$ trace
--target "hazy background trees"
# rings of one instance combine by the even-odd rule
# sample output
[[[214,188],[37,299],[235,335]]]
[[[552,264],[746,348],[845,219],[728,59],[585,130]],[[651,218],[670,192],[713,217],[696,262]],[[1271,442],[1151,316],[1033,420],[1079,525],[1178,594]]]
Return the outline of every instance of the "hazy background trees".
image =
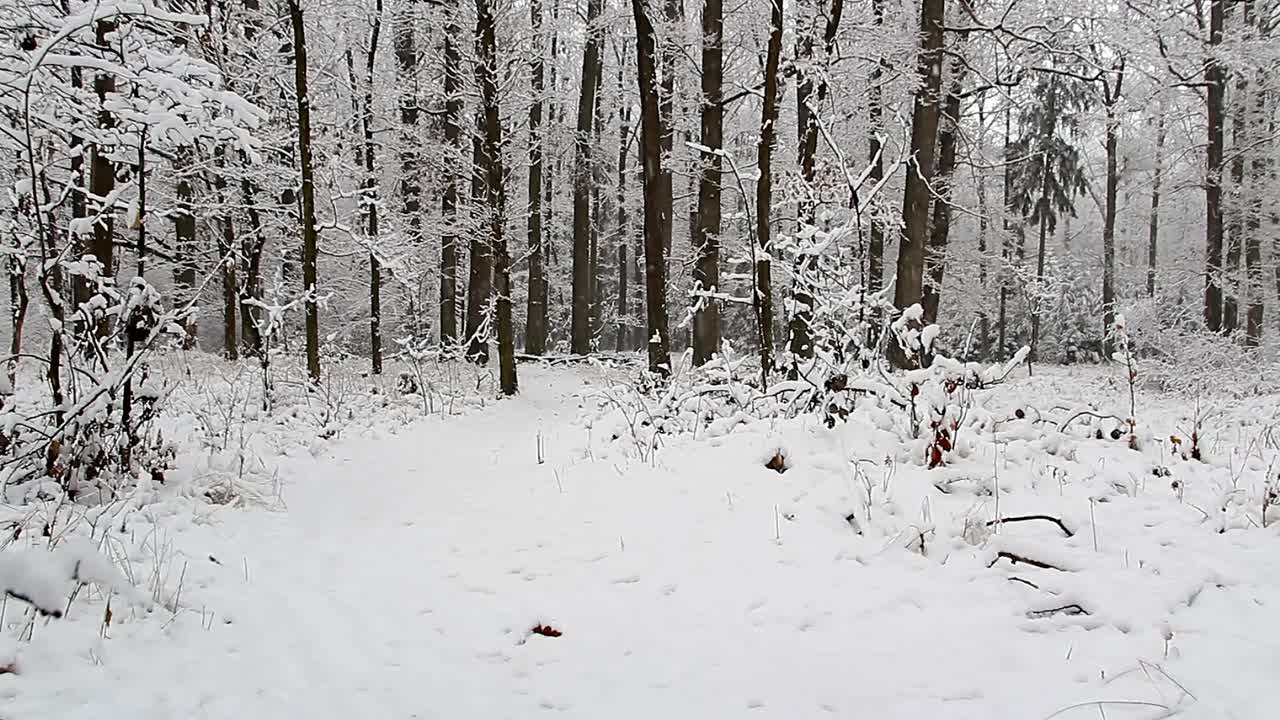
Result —
[[[823,302],[814,238],[857,221],[859,233],[838,234],[834,272],[844,287],[885,288],[898,308],[923,303],[925,321],[943,326],[942,343],[995,359],[1026,343],[1046,362],[1104,357],[1113,314],[1121,311],[1162,331],[1208,329],[1257,346],[1277,334],[1280,246],[1277,127],[1280,0],[1079,2],[1063,0],[753,0],[730,7],[716,0],[479,0],[473,2],[253,0],[171,6],[193,20],[170,31],[123,20],[126,6],[107,3],[36,4],[4,1],[4,178],[9,189],[10,346],[46,341],[48,323],[27,321],[30,288],[64,281],[40,272],[37,238],[44,237],[47,254],[91,255],[118,285],[139,272],[175,294],[200,293],[201,319],[189,325],[193,343],[232,355],[304,349],[316,378],[325,358],[365,357],[374,373],[407,342],[430,343],[483,363],[496,342],[504,384],[514,391],[516,347],[530,354],[644,350],[653,369],[666,370],[687,347],[698,365],[730,347],[792,370],[811,352],[807,323]],[[162,50],[203,64],[211,87],[243,99],[245,105],[210,107],[205,132],[172,138],[148,79],[183,72],[158,62]],[[20,84],[52,32],[84,12],[91,23],[47,63],[30,141]],[[301,303],[264,337],[265,315],[296,300]],[[31,206],[31,160],[49,198]],[[83,279],[70,281],[81,304],[92,294]],[[254,146],[235,134],[251,120]],[[37,219],[62,234],[40,236]]]

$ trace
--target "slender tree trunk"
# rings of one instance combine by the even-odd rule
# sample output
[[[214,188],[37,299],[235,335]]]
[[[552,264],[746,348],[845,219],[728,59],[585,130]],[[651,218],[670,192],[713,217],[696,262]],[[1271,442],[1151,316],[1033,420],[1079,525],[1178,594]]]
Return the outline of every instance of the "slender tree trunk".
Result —
[[[662,205],[661,216],[663,224],[664,254],[670,256],[673,237],[673,180],[671,168],[674,136],[674,103],[676,68],[675,63],[679,54],[674,37],[678,30],[682,12],[682,0],[663,0],[664,17],[666,24],[658,47],[659,77],[661,85],[659,107],[662,128],[661,143],[662,154],[665,161],[661,173],[658,199]]]
[[[590,354],[591,348],[592,265],[590,259],[592,164],[592,127],[596,111],[597,93],[600,82],[600,50],[602,35],[598,22],[601,9],[601,0],[587,0],[587,35],[584,47],[576,130],[573,199],[572,317],[571,352],[580,355]]]
[[[418,0],[408,0],[401,10],[398,21],[393,24],[393,44],[399,88],[399,156],[400,168],[399,191],[408,243],[413,248],[424,248],[425,239],[422,229],[422,192],[419,125],[419,107],[418,50],[415,32]],[[371,346],[376,346],[376,373],[381,373],[381,276],[378,257],[370,253],[371,308],[377,301],[376,321],[379,327],[374,328],[375,318],[371,317]],[[427,306],[430,302],[414,293],[410,297],[411,326],[416,334],[422,334],[421,312],[416,312],[418,303]],[[441,295],[443,301],[445,264],[441,262]],[[366,112],[371,112],[371,98],[366,94]],[[373,85],[370,81],[365,93],[370,93]],[[377,1],[380,17],[382,1]],[[376,299],[374,289],[375,283],[378,288]],[[368,58],[374,58],[372,50]],[[445,252],[442,246],[442,262]]]
[[[103,202],[115,189],[115,172],[114,165],[109,158],[107,148],[95,143],[91,148],[90,179],[90,192],[93,198],[93,210],[95,217],[93,227],[93,255],[101,265],[104,278],[112,278],[115,272],[114,257],[114,238],[113,209]],[[106,107],[106,98],[117,90],[114,73],[104,72],[95,76],[93,85],[99,102],[97,121],[99,130],[109,131],[117,126],[114,116]],[[108,20],[98,20],[95,26],[95,38],[98,48],[110,54],[111,48],[109,35],[116,30],[116,22]],[[105,319],[98,324],[96,331],[99,337],[105,337],[110,327]]]
[[[241,179],[240,188],[251,230],[242,240],[241,249],[239,304],[241,323],[241,340],[244,353],[261,359],[265,350],[259,326],[261,308],[253,304],[261,299],[261,261],[265,245],[265,236],[260,212],[257,205],[257,188],[249,179]]]
[[[544,267],[542,195],[543,191],[543,136],[542,121],[544,101],[544,76],[542,22],[543,10],[541,0],[531,0],[530,8],[533,42],[532,79],[533,101],[530,107],[528,120],[530,140],[528,187],[529,212],[527,226],[529,255],[528,262],[528,286],[527,297],[525,351],[533,356],[546,353],[547,333],[547,286]]]
[[[999,299],[997,324],[998,328],[998,337],[997,358],[1007,351],[1007,310],[1009,289],[1008,284],[1008,268],[1011,258],[1010,218],[1013,213],[1012,204],[1013,182],[1012,165],[1011,103],[1004,108],[1004,144],[1003,193],[1002,197],[1003,209],[1001,251],[1002,260],[999,276]]]
[[[478,134],[472,136],[472,172],[471,195],[473,216],[476,222],[476,231],[470,243],[470,256],[465,329],[467,347],[466,358],[475,364],[484,365],[488,363],[490,328],[486,327],[489,299],[492,291],[493,259],[489,237],[482,231],[492,222],[488,216],[493,210],[485,205],[488,195],[486,187],[488,181],[482,137]]]
[[[179,302],[184,304],[192,300],[196,289],[196,221],[193,204],[195,192],[190,177],[193,149],[188,147],[178,149],[179,176],[175,187],[176,207],[173,215],[177,263],[174,269],[174,278]],[[189,350],[196,347],[198,336],[197,322],[193,314],[184,321],[183,348]]]
[[[934,157],[939,121],[945,0],[922,0],[920,22],[923,41],[917,62],[918,89],[915,96],[912,122],[911,157],[907,165],[903,205],[903,230],[900,240],[896,273],[895,304],[902,311],[923,300],[924,253],[929,221],[930,185],[934,175]],[[901,352],[890,353],[900,365],[906,359]]]
[[[881,57],[869,75],[868,117],[868,155],[871,166],[870,181],[876,183],[883,179],[883,170],[882,145],[878,133],[883,129],[882,74],[888,63]],[[884,272],[884,232],[880,223],[874,219],[870,222],[866,286],[869,293],[877,293],[882,289]],[[884,28],[884,0],[871,0],[873,23],[876,28]]]
[[[714,152],[702,153],[694,241],[696,260],[694,271],[695,290],[709,293],[720,292],[719,266],[721,221],[721,187],[723,136],[723,0],[704,0],[702,15],[701,84],[701,118],[700,145]],[[698,300],[694,321],[693,346],[693,364],[700,367],[713,358],[720,348],[720,304],[714,297],[706,296]]]
[[[1230,169],[1232,189],[1224,216],[1227,226],[1224,237],[1225,253],[1225,278],[1223,282],[1223,331],[1229,335],[1240,327],[1239,313],[1242,287],[1240,281],[1247,209],[1244,200],[1247,191],[1244,186],[1245,174],[1245,157],[1248,152],[1248,134],[1246,130],[1246,120],[1248,86],[1243,72],[1237,70],[1232,96],[1229,101],[1234,105],[1231,130],[1232,154]]]
[[[1110,359],[1114,353],[1113,328],[1115,320],[1115,234],[1119,175],[1118,170],[1118,149],[1119,119],[1116,107],[1122,96],[1124,73],[1124,63],[1122,55],[1116,66],[1114,84],[1109,78],[1105,87],[1106,119],[1105,138],[1106,160],[1106,181],[1103,238],[1103,284],[1102,291],[1103,313],[1103,355]]]
[[[1260,346],[1263,334],[1264,306],[1264,274],[1262,264],[1262,245],[1261,216],[1263,212],[1260,189],[1268,187],[1274,189],[1278,186],[1273,182],[1268,186],[1268,172],[1266,154],[1267,99],[1265,71],[1259,71],[1252,98],[1252,105],[1249,120],[1250,134],[1250,171],[1252,177],[1245,206],[1247,215],[1245,228],[1246,240],[1245,252],[1247,309],[1246,314],[1246,345],[1252,347]],[[1251,19],[1257,22],[1256,31],[1264,38],[1273,25],[1269,26],[1260,18],[1252,15],[1252,2],[1245,5]],[[1273,261],[1280,269],[1280,255],[1274,255]],[[1271,138],[1274,143],[1274,133]]]
[[[1223,250],[1222,180],[1223,150],[1224,141],[1223,118],[1225,74],[1221,60],[1215,57],[1207,62],[1204,73],[1207,90],[1207,142],[1205,187],[1206,203],[1206,254],[1204,314],[1206,326],[1212,333],[1223,330],[1223,296],[1221,285]],[[1216,53],[1222,42],[1225,0],[1209,0],[1210,8],[1209,46],[1211,51]]]
[[[456,9],[450,7],[444,33],[444,89],[446,104],[444,135],[445,143],[451,159],[445,171],[445,179],[441,202],[442,216],[447,228],[442,238],[441,251],[440,308],[440,343],[447,345],[457,343],[458,293],[458,250],[457,246],[459,177],[456,168],[462,164],[463,154],[461,146],[463,101],[462,96],[462,59],[457,43],[460,32],[456,17]]]
[[[590,258],[591,276],[590,291],[590,312],[591,346],[593,350],[598,348],[602,338],[603,297],[601,289],[602,276],[600,258],[600,236],[605,231],[607,219],[603,211],[602,189],[605,185],[603,153],[600,158],[591,162],[591,213]],[[599,56],[600,65],[597,70],[597,98],[593,134],[592,155],[595,156],[595,148],[603,148],[603,134],[604,116],[599,97],[602,93],[603,73],[603,51]]]
[[[647,0],[631,0],[636,29],[637,79],[641,105],[641,138],[640,147],[643,173],[645,274],[647,317],[649,371],[665,376],[670,376],[670,340],[665,297],[666,275],[666,249],[669,244],[670,227],[670,184],[663,181],[662,139],[666,132],[662,118],[656,72],[657,38],[646,8]],[[665,200],[661,197],[664,186],[666,191]],[[663,209],[669,212],[664,222]]]
[[[965,67],[962,61],[956,60],[952,65],[952,75],[950,87],[945,102],[945,111],[946,120],[938,136],[938,164],[932,190],[937,196],[933,202],[932,225],[929,231],[929,241],[925,257],[929,281],[923,292],[924,321],[930,325],[937,322],[941,291],[945,272],[946,256],[952,212],[953,178],[956,162],[961,100]]]
[[[366,57],[366,80],[364,90],[364,102],[361,114],[364,146],[364,167],[366,174],[362,199],[367,227],[370,275],[369,291],[370,305],[370,337],[371,371],[373,375],[381,375],[383,365],[381,323],[381,271],[376,249],[379,239],[378,206],[378,175],[373,124],[373,91],[375,63],[381,26],[382,0],[376,0],[369,45]],[[412,197],[415,204],[419,202],[417,190],[405,197]],[[417,163],[411,160],[411,170]],[[416,114],[416,106],[412,112]]]
[[[1040,214],[1038,247],[1037,252],[1037,282],[1039,286],[1043,286],[1044,273],[1047,250],[1048,224],[1048,212],[1042,209]],[[1038,361],[1039,341],[1042,310],[1038,300],[1035,305],[1029,308],[1031,315],[1031,331],[1029,360]],[[1047,196],[1042,195],[1039,202],[1043,208],[1048,206],[1049,201]]]
[[[773,348],[771,255],[773,251],[771,235],[772,185],[772,161],[776,137],[779,100],[779,69],[784,21],[783,0],[770,0],[770,30],[764,72],[764,91],[757,156],[758,176],[756,194],[758,255],[755,263],[756,289],[754,300],[757,318],[762,378],[772,369]]]
[[[494,252],[495,264],[494,271],[495,283],[500,386],[503,395],[514,395],[518,389],[514,352],[514,335],[511,301],[510,263],[504,235],[506,207],[502,150],[502,132],[497,84],[497,57],[495,23],[492,0],[477,0],[477,65],[485,130],[482,151],[487,177],[486,186],[489,209],[489,238]]]
[[[1147,296],[1154,299],[1158,264],[1158,246],[1160,195],[1163,172],[1163,151],[1166,138],[1166,127],[1164,115],[1160,113],[1157,117],[1157,133],[1151,194],[1151,205],[1148,232],[1147,277]]]
[[[306,42],[304,18],[299,0],[288,0],[293,34],[295,81],[298,121],[298,145],[301,169],[302,257],[304,291],[307,297],[304,304],[307,366],[311,382],[318,384],[321,378],[319,351],[318,289],[317,282],[318,242],[317,237],[311,139],[310,104],[308,89]]]
[[[628,245],[630,241],[630,233],[626,203],[626,189],[628,146],[631,129],[630,125],[631,119],[630,107],[623,98],[624,79],[622,66],[620,63],[617,69],[617,92],[620,99],[620,124],[618,144],[617,182],[616,197],[616,224],[618,279],[617,312],[615,347],[616,351],[621,352],[627,350],[630,346],[627,318],[630,312],[629,305],[629,290]],[[625,41],[619,56],[625,55]]]
[[[224,209],[219,219],[223,237],[218,245],[219,263],[222,277],[223,295],[223,355],[230,360],[236,360],[239,356],[239,345],[237,335],[237,314],[240,292],[236,272],[238,264],[236,257],[236,231],[227,193],[225,150],[219,148],[215,151],[216,167],[213,178],[218,205]],[[139,241],[139,277],[143,275],[143,261],[146,243],[144,214],[140,211]],[[139,195],[140,207],[145,207],[145,183],[140,183]]]

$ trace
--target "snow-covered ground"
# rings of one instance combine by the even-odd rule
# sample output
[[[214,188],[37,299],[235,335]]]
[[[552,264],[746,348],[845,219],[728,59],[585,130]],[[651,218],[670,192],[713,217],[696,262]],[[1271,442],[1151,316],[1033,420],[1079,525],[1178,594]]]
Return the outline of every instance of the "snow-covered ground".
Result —
[[[405,409],[348,413],[354,421],[333,438],[299,437],[284,422],[261,431],[259,459],[280,485],[244,507],[219,506],[186,494],[163,495],[119,533],[120,560],[137,586],[161,601],[150,612],[114,598],[108,625],[102,594],[88,590],[62,620],[37,620],[23,639],[20,603],[7,600],[0,680],[0,717],[10,720],[305,718],[793,718],[1273,718],[1280,715],[1274,684],[1280,672],[1280,521],[1261,528],[1268,481],[1276,482],[1280,398],[1137,398],[1142,447],[1094,436],[1084,417],[1066,432],[1048,431],[1053,406],[1091,401],[1128,409],[1127,388],[1114,368],[1050,371],[984,392],[989,411],[1006,419],[964,442],[948,465],[928,470],[889,412],[860,411],[831,430],[814,416],[670,438],[643,460],[616,413],[595,394],[617,380],[598,369],[521,366],[521,396],[420,419]],[[1182,458],[1199,411],[1204,462]],[[785,473],[765,467],[774,454],[784,455]],[[1029,514],[1062,520],[1009,520]]]

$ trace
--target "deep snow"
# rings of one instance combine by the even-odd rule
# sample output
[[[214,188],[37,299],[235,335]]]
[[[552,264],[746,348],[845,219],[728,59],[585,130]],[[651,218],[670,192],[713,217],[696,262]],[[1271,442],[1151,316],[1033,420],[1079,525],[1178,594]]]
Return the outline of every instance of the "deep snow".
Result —
[[[1168,435],[1188,432],[1188,400],[1139,398],[1139,421],[1153,425],[1142,451],[1088,437],[1042,439],[1031,419],[1010,422],[949,466],[927,471],[872,414],[828,430],[817,418],[746,425],[720,437],[672,438],[646,463],[591,394],[612,382],[598,369],[521,367],[521,396],[449,417],[359,422],[337,439],[278,445],[283,505],[245,509],[204,505],[190,498],[160,503],[149,513],[137,580],[156,572],[171,594],[150,612],[114,600],[114,622],[102,629],[102,599],[78,602],[64,620],[37,621],[29,642],[7,631],[0,661],[0,716],[8,720],[230,718],[704,718],[761,717],[988,718],[1275,718],[1275,679],[1280,676],[1280,531],[1258,525],[1262,484],[1277,471],[1267,429],[1280,421],[1276,397],[1220,405],[1203,463],[1169,457]],[[992,404],[1008,408],[1120,397],[1109,371],[1056,372],[991,391]],[[996,486],[1001,517],[1040,513],[1060,517],[1070,533],[1043,521],[1007,522],[992,535]],[[1059,567],[1044,570],[998,559],[1002,549]],[[763,467],[777,449],[788,455],[783,475]],[[538,624],[562,632],[558,638],[531,633]],[[1073,604],[1089,614],[1046,613]]]

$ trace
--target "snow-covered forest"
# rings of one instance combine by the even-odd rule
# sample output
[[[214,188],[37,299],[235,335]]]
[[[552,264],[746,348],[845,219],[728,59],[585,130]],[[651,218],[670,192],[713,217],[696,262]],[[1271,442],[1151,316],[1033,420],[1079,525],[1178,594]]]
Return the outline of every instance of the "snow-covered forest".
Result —
[[[1280,0],[269,0],[0,0],[0,248],[7,277],[0,404],[0,718],[575,717],[1271,717],[1280,653],[1272,610],[1280,594]]]

